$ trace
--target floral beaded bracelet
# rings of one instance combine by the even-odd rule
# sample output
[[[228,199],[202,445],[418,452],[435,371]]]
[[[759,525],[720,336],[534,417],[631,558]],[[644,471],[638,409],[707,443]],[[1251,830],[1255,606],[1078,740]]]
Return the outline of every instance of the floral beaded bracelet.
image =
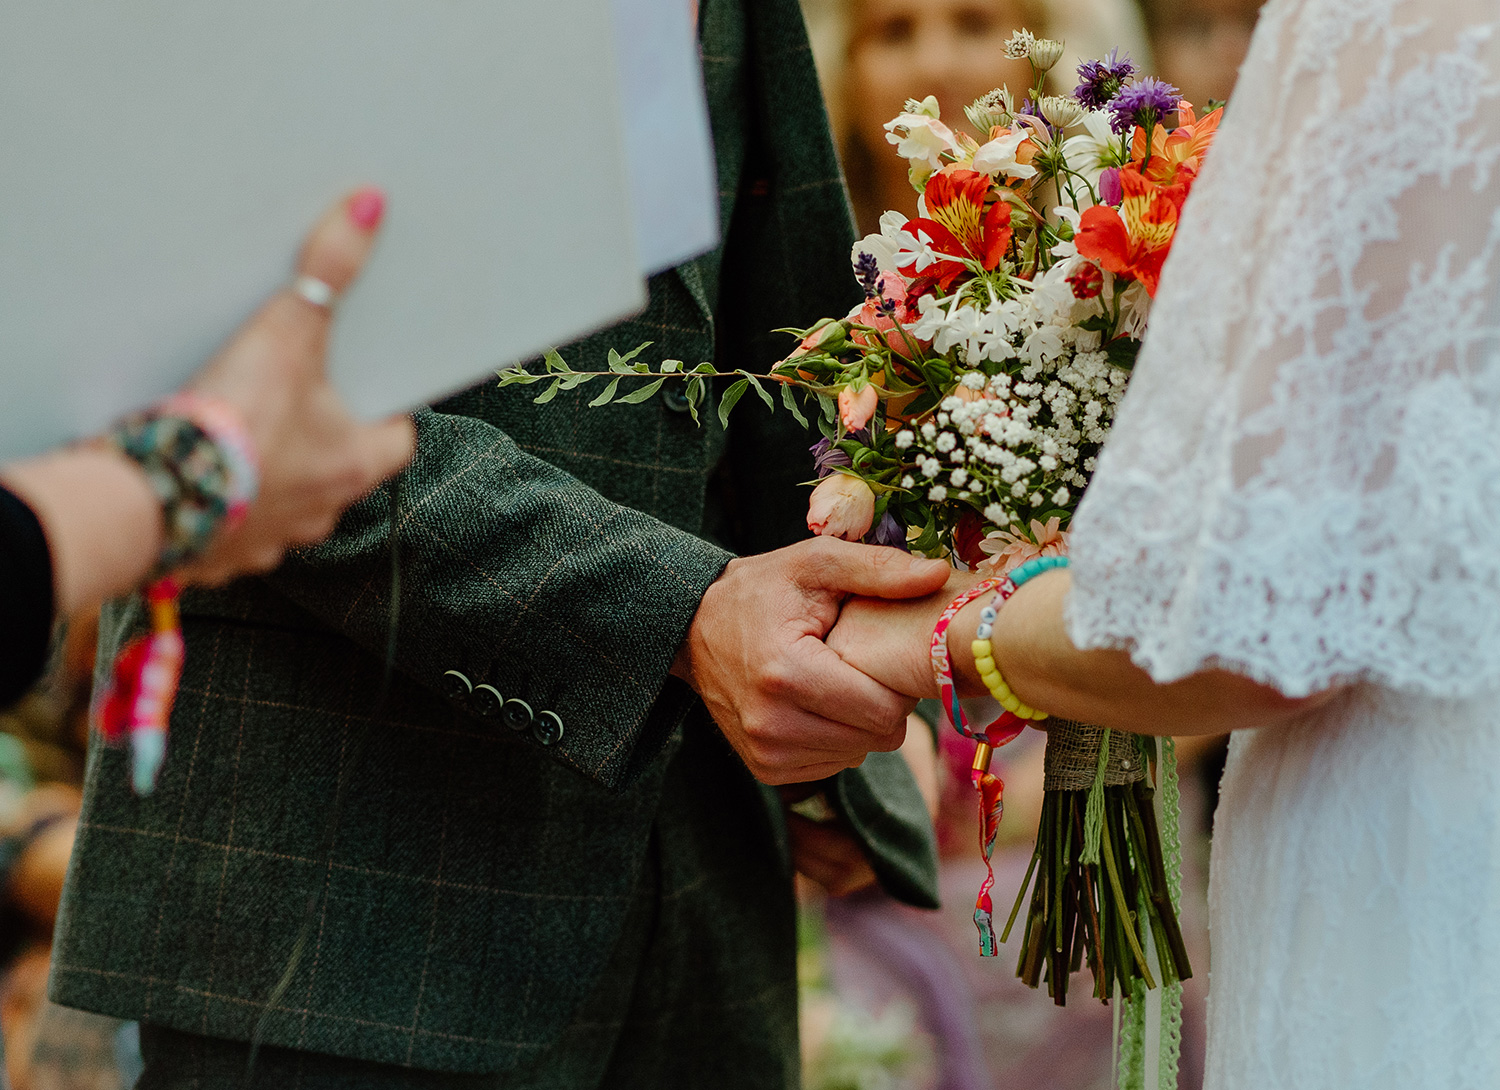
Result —
[[[130,747],[132,786],[139,796],[152,792],[165,757],[167,734],[185,656],[178,601],[181,587],[168,573],[200,555],[220,529],[243,519],[258,490],[259,472],[253,441],[234,406],[196,393],[179,393],[149,410],[119,422],[107,440],[139,466],[162,506],[164,543],[144,593],[150,625],[149,631],[128,641],[117,656],[108,682],[97,689],[91,718],[107,744]]]
[[[252,441],[236,408],[217,399],[194,393],[179,393],[150,409],[120,421],[107,437],[108,442],[138,465],[162,506],[164,541],[152,578],[166,574],[200,555],[221,527],[241,520],[258,491],[258,465]]]
[[[992,640],[993,626],[998,617],[998,609],[1019,587],[1045,571],[1068,566],[1068,558],[1063,556],[1033,558],[1015,569],[997,589],[994,599],[982,612],[971,647],[976,667],[981,679],[991,694],[1007,711],[1024,720],[1039,722],[1048,718],[1047,714],[1030,707],[1020,700],[1005,682],[994,657]]]

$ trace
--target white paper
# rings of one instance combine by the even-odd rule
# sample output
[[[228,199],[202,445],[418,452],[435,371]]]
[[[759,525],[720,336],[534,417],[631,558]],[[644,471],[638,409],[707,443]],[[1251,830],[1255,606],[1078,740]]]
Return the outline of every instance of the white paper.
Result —
[[[692,0],[613,0],[627,159],[642,267],[647,276],[671,268],[715,247],[720,239],[716,165],[704,88]]]
[[[290,272],[300,238],[328,202],[359,183],[379,183],[389,195],[387,220],[375,257],[340,307],[330,359],[335,381],[356,410],[366,417],[406,408],[478,380],[501,366],[615,321],[644,303],[624,156],[610,0],[4,0],[0,5],[0,458],[26,453],[99,429],[121,412],[157,398],[185,379]]]

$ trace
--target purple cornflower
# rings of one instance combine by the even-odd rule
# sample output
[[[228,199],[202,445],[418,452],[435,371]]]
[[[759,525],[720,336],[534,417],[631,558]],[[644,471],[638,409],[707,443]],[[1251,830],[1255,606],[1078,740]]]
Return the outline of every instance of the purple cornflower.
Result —
[[[865,543],[893,547],[909,552],[906,529],[888,510],[880,520],[864,538]]]
[[[871,299],[880,294],[880,272],[878,260],[873,254],[867,251],[861,251],[854,265],[855,272],[867,299]]]
[[[1138,82],[1122,89],[1109,105],[1112,130],[1119,134],[1128,133],[1134,124],[1148,129],[1161,122],[1167,114],[1177,109],[1180,92],[1174,87],[1154,77],[1146,77]]]
[[[845,451],[835,446],[832,441],[826,438],[821,438],[809,448],[813,455],[817,475],[820,480],[834,472],[839,468],[852,466],[852,459]]]
[[[1102,109],[1119,93],[1126,80],[1135,74],[1135,68],[1129,57],[1118,58],[1118,49],[1112,49],[1106,57],[1081,63],[1077,70],[1080,82],[1073,92],[1075,99],[1088,109]]]

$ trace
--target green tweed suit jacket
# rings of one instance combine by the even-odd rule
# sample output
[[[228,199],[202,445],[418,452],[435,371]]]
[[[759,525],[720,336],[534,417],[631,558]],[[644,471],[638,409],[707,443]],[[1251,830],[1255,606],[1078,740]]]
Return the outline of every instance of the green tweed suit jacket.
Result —
[[[763,551],[803,537],[809,437],[786,415],[743,402],[727,435],[708,414],[695,426],[678,388],[642,404],[587,408],[587,388],[536,407],[526,391],[487,382],[417,415],[418,454],[401,480],[395,518],[387,487],[352,510],[326,545],[294,556],[274,575],[185,599],[186,666],[160,786],[148,799],[131,796],[122,755],[96,747],[54,955],[55,1001],[208,1037],[247,1041],[260,1023],[267,1045],[440,1071],[522,1071],[550,1053],[614,960],[621,1004],[655,987],[664,1023],[723,1054],[725,1085],[796,1085],[794,917],[781,808],[733,756],[694,694],[667,673],[702,596],[735,551]],[[599,367],[607,350],[654,342],[646,357],[764,369],[788,348],[770,329],[805,324],[851,305],[850,219],[796,0],[708,0],[702,14],[703,58],[717,149],[725,242],[720,251],[652,280],[644,314],[562,351],[576,367]],[[935,904],[935,857],[915,786],[897,758],[879,753],[831,786],[891,892],[915,903]],[[392,534],[400,550],[399,618],[390,691],[378,700],[390,627]],[[106,611],[101,664],[141,621],[135,602]],[[624,919],[643,920],[637,954],[619,954]]]

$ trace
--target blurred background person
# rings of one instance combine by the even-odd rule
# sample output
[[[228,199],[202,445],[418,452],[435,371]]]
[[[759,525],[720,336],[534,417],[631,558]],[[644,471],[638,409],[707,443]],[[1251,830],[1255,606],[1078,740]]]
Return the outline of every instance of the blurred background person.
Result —
[[[906,99],[935,95],[948,124],[967,127],[962,107],[1003,84],[1019,94],[1030,82],[1029,64],[1004,57],[1003,44],[1017,28],[1065,41],[1064,60],[1053,71],[1057,91],[1071,91],[1077,64],[1117,47],[1148,70],[1151,55],[1141,14],[1133,0],[803,0],[814,51],[859,227],[864,234],[877,230],[879,215],[888,208],[914,217],[916,196],[908,180],[906,162],[891,152],[883,125],[899,114]]]
[[[1156,75],[1177,87],[1184,97],[1200,107],[1211,101],[1229,100],[1240,66],[1245,57],[1261,5],[1261,0],[1142,0],[1154,50]]]

